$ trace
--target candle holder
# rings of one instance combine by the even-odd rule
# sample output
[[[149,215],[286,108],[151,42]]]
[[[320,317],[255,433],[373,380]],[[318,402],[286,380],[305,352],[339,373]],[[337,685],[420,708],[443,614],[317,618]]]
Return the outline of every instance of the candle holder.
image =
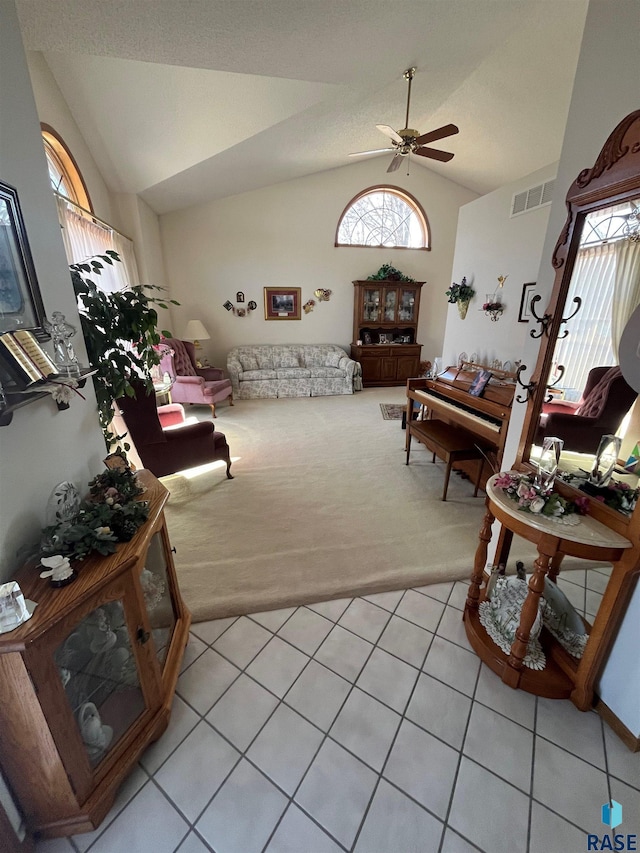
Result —
[[[534,485],[542,496],[548,495],[552,492],[559,463],[561,453],[564,445],[564,441],[558,437],[548,436],[543,439],[542,451],[540,457],[537,462],[537,469],[534,480]]]
[[[618,459],[622,441],[620,437],[610,434],[602,436],[599,445],[592,470],[588,481],[593,485],[600,487],[608,486]]]

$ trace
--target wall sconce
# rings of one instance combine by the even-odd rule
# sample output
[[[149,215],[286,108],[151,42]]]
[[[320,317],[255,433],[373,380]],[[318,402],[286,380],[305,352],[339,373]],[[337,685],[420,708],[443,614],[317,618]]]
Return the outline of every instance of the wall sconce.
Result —
[[[488,317],[490,315],[491,320],[495,322],[499,319],[504,310],[504,307],[495,294],[487,294],[487,301],[483,304],[482,309]]]

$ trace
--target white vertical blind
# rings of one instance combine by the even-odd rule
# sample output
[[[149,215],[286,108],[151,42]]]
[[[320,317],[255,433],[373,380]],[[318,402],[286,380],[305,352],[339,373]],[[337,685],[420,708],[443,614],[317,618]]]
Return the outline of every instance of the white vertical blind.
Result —
[[[608,366],[617,364],[612,343],[612,312],[616,264],[616,243],[603,243],[581,248],[578,253],[564,310],[569,315],[574,309],[573,299],[577,296],[582,299],[582,305],[576,316],[564,327],[570,331],[566,338],[558,340],[554,356],[554,365],[564,365],[566,370],[560,385],[564,389],[568,399],[579,399],[590,369],[596,366]]]

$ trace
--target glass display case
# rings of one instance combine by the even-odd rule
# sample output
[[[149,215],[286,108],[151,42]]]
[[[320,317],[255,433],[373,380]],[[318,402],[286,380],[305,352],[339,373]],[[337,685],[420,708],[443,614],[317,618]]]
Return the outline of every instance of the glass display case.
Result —
[[[137,473],[146,489],[144,497],[149,503],[149,517],[129,542],[120,543],[112,556],[88,556],[78,567],[76,580],[59,589],[40,577],[37,566],[30,562],[15,577],[26,598],[37,604],[31,618],[0,639],[0,763],[23,812],[30,832],[46,837],[66,836],[95,830],[109,810],[119,786],[147,746],[161,735],[168,723],[172,701],[191,622],[178,589],[163,509],[169,494],[164,486],[147,471]]]
[[[424,282],[370,281],[354,281],[354,314],[353,341],[351,347],[351,357],[361,363],[364,387],[403,385],[407,379],[418,375],[421,347],[417,340],[420,294]]]

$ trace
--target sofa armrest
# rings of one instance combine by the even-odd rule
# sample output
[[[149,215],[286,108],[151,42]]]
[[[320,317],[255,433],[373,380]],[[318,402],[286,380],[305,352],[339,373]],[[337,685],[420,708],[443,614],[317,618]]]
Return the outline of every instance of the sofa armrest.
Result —
[[[356,369],[357,362],[351,359],[349,356],[346,355],[340,359],[338,366],[341,369],[345,370],[348,377],[352,378]]]
[[[243,371],[242,365],[238,358],[231,356],[227,360],[227,372],[231,381],[234,394],[239,397],[239,378]]]

